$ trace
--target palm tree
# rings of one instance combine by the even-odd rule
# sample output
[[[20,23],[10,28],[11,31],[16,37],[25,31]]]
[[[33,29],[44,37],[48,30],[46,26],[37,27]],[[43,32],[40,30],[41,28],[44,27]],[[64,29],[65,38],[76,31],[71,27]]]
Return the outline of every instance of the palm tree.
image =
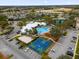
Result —
[[[31,29],[33,30],[33,34],[37,34],[37,32],[36,28]]]
[[[59,29],[55,27],[56,28],[52,28],[50,32],[52,35],[56,37],[56,36],[60,36],[62,34],[60,30]]]

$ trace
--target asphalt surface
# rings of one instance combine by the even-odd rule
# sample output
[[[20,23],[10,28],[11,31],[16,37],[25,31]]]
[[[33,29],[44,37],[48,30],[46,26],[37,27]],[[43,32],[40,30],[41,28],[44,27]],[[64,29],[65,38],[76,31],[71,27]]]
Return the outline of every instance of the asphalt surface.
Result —
[[[70,30],[68,30],[68,32],[67,36],[60,38],[59,42],[57,42],[61,44],[56,44],[51,50],[49,53],[49,56],[53,59],[57,59],[59,56],[64,55],[65,55],[66,51],[67,53],[68,47],[72,46],[70,47],[73,47],[73,50],[75,48],[75,44],[71,42],[73,36],[77,36],[77,35],[76,31]],[[53,52],[53,50],[54,50],[54,51]]]

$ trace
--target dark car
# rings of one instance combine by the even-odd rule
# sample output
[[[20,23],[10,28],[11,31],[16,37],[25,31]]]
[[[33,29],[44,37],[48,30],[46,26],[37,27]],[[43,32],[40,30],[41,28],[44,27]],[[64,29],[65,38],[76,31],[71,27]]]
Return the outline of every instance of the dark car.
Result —
[[[21,32],[19,31],[15,32],[18,34]]]
[[[71,51],[67,51],[67,53],[65,54],[72,56],[73,56],[73,52]]]
[[[16,44],[16,45],[20,43],[20,42],[19,40]]]
[[[21,46],[17,49],[23,49],[23,46]]]
[[[74,36],[73,35],[73,40],[76,40],[78,38]]]
[[[14,40],[12,39],[10,39],[9,42]]]
[[[73,48],[71,47],[69,47],[68,50],[73,52]]]

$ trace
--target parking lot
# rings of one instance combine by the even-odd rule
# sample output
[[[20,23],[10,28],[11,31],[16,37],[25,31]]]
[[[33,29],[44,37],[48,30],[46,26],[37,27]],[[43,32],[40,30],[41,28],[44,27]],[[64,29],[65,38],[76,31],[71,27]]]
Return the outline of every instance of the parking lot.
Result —
[[[69,47],[73,47],[72,48],[74,52],[75,45],[76,44],[70,41],[73,40],[73,36],[77,36],[77,32],[73,30],[68,30],[68,32],[67,36],[61,37],[58,43],[59,44],[57,44],[53,47],[49,53],[49,56],[53,59],[57,59],[59,56],[64,55],[65,55],[68,50]]]
[[[12,41],[8,41],[12,39],[6,39],[8,40],[4,39],[5,37],[4,35],[3,37],[3,41],[6,42],[8,43],[6,44],[10,47],[8,48],[13,48],[11,49],[18,52],[15,52],[21,54],[22,58],[23,57],[22,59],[24,58],[24,59],[28,58],[29,59],[40,59],[41,57],[42,56],[37,53],[26,46],[26,47],[19,49],[20,45],[15,43],[19,42],[18,41],[14,39]],[[17,57],[19,56],[16,56],[17,59],[19,59]],[[28,50],[26,49],[28,48]],[[15,53],[14,55],[16,55]],[[29,56],[30,54],[30,58]],[[13,59],[15,59],[14,57]],[[9,50],[10,49],[8,49],[8,50]],[[19,51],[17,51],[17,50],[18,50]],[[10,53],[11,53],[11,52],[10,51]],[[19,52],[20,52],[21,53],[19,53]],[[17,55],[18,55],[19,54],[17,54]]]

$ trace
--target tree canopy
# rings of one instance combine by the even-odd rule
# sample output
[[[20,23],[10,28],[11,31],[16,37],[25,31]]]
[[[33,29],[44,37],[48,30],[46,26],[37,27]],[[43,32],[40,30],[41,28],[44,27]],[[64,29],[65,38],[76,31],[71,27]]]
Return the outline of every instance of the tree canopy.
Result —
[[[0,15],[0,21],[6,21],[7,17],[8,16]]]

